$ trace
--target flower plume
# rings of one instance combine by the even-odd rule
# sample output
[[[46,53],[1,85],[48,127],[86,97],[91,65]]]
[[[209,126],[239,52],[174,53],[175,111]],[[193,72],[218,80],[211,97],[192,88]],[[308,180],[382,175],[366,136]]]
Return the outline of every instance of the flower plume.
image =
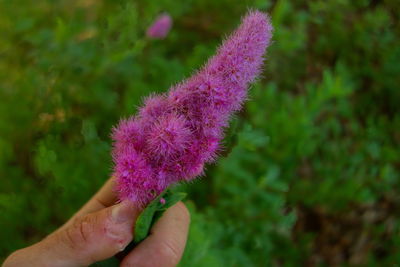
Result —
[[[218,49],[216,55],[209,60],[202,69],[186,80],[170,89],[167,93],[149,97],[139,111],[138,115],[122,121],[113,129],[114,148],[113,146],[114,175],[117,179],[117,188],[120,200],[129,199],[142,207],[147,204],[170,185],[180,181],[188,181],[203,173],[204,163],[209,163],[215,160],[218,149],[223,136],[223,130],[228,124],[229,118],[232,113],[239,110],[246,97],[248,88],[260,72],[262,66],[264,52],[270,41],[272,33],[272,28],[267,15],[258,11],[250,11],[243,19],[241,25],[223,43]]]

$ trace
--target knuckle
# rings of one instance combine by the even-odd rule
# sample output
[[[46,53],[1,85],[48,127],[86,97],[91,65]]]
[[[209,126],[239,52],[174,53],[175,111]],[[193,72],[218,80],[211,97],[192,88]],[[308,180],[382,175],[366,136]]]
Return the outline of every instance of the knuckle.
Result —
[[[89,218],[86,216],[82,216],[84,217],[79,217],[74,219],[73,223],[63,231],[61,237],[66,244],[73,250],[79,250],[81,249],[87,244],[89,235],[90,235],[89,227]]]

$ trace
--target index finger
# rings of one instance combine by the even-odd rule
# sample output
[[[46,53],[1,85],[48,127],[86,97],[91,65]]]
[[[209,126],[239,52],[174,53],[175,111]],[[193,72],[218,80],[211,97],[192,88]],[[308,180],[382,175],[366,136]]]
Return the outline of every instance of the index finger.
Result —
[[[105,183],[99,190],[99,191],[92,196],[87,203],[82,206],[80,210],[73,215],[63,226],[59,228],[59,230],[67,226],[72,223],[75,218],[94,212],[95,212],[113,205],[118,201],[117,195],[114,189],[116,180],[115,177],[110,177]]]
[[[110,206],[114,205],[117,201],[118,200],[117,195],[114,189],[115,187],[116,178],[114,177],[110,177],[106,182],[94,196],[77,212],[77,214],[82,215],[83,215],[103,209]]]

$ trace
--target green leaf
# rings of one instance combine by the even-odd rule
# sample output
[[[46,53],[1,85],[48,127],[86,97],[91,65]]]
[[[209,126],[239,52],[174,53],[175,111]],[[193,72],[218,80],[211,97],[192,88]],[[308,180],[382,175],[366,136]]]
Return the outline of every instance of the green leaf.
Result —
[[[146,207],[138,218],[135,227],[134,243],[137,244],[143,240],[147,237],[152,225],[158,220],[167,209],[186,197],[186,193],[178,192],[172,192],[168,190],[162,193],[155,199]]]
[[[182,200],[186,197],[187,194],[182,192],[175,192],[167,191],[163,197],[165,201],[165,202],[163,205],[160,201],[159,203],[159,207],[156,211],[153,218],[152,225],[159,219],[166,210],[178,202]]]
[[[167,192],[164,192],[161,194],[148,205],[143,211],[138,218],[136,222],[135,228],[134,243],[138,243],[142,241],[142,240],[146,238],[152,225],[153,217],[159,206],[160,201],[166,193]]]

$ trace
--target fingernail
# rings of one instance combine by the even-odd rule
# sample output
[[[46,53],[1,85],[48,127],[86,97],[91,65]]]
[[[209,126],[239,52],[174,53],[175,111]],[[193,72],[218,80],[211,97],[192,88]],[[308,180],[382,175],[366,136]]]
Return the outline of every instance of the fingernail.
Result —
[[[119,251],[124,251],[125,249],[128,245],[127,246],[126,242],[121,242],[119,246]]]
[[[128,200],[126,200],[114,206],[111,213],[112,220],[116,223],[123,223],[129,221],[133,216],[133,212],[134,212],[132,203]]]

